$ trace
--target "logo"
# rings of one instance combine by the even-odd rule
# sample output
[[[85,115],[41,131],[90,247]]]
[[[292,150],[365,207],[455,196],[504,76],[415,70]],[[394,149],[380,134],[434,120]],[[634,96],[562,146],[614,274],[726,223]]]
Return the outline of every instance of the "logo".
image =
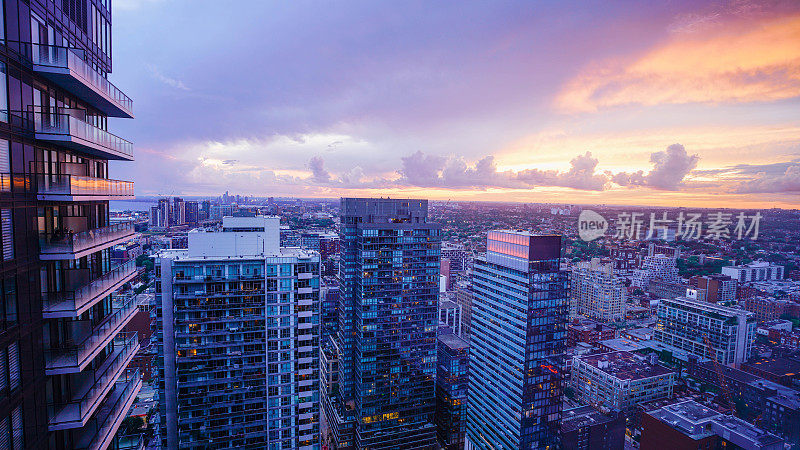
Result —
[[[591,210],[585,209],[581,211],[578,220],[578,233],[580,238],[585,241],[589,242],[603,236],[606,232],[608,228],[608,223],[605,218]]]

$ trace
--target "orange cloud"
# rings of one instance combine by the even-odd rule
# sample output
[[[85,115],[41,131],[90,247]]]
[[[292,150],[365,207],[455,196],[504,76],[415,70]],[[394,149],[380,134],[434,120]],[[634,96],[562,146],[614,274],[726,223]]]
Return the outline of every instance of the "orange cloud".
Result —
[[[600,108],[633,104],[647,105],[693,103],[730,103],[780,100],[800,96],[800,14],[783,18],[765,20],[744,25],[740,22],[713,29],[714,33],[694,34],[676,34],[666,43],[633,60],[609,60],[593,65],[568,83],[556,98],[555,106],[563,112],[580,112],[595,111]]]

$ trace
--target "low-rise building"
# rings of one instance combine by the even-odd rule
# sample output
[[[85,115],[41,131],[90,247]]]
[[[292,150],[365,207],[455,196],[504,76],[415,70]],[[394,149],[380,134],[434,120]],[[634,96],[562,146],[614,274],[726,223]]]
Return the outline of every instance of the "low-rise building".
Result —
[[[583,406],[564,410],[561,423],[562,447],[566,450],[610,450],[623,449],[625,442],[625,435],[626,425],[624,415],[614,412],[604,413],[591,406]]]
[[[579,400],[584,403],[620,411],[628,410],[637,404],[670,397],[673,392],[675,374],[663,366],[656,364],[655,360],[623,351],[573,357],[572,385]]]
[[[572,347],[581,342],[595,346],[599,345],[600,341],[615,338],[615,329],[607,325],[589,319],[581,318],[576,318],[567,326],[567,346]]]
[[[662,299],[659,303],[657,311],[658,321],[655,326],[653,340],[681,349],[697,356],[716,360],[721,364],[732,364],[741,363],[749,359],[755,337],[756,322],[753,314],[740,309],[727,307],[682,297],[672,299]]]
[[[647,412],[642,415],[641,449],[665,448],[668,442],[668,448],[676,450],[688,450],[722,448],[739,448],[755,450],[783,450],[784,440],[743,420],[723,414],[693,401],[685,401]]]
[[[751,263],[737,266],[726,266],[722,267],[721,272],[723,275],[727,275],[741,283],[766,280],[779,280],[784,278],[784,267],[782,266],[763,261],[756,261]]]

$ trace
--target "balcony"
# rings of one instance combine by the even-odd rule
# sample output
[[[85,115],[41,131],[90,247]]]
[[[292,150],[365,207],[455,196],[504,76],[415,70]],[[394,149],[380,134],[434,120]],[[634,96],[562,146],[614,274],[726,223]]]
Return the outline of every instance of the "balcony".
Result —
[[[83,120],[84,112],[76,110],[59,110],[59,112],[33,112],[11,113],[11,119],[12,125],[18,125],[15,121],[16,116],[23,118],[21,126],[30,127],[32,122],[35,139],[48,142],[89,154],[94,156],[111,160],[133,160],[133,144]],[[69,111],[69,114],[61,111]]]
[[[40,260],[49,260],[77,259],[92,253],[129,240],[135,235],[134,224],[131,220],[105,227],[92,229],[79,232],[67,232],[59,230],[51,233],[40,233],[39,241],[40,245]]]
[[[65,318],[69,317],[76,318],[85,312],[98,301],[116,291],[125,283],[135,277],[137,270],[134,260],[129,260],[119,265],[95,279],[88,281],[89,275],[87,269],[76,270],[68,277],[66,289],[60,292],[48,292],[42,294],[43,302],[43,319]]]
[[[32,63],[34,71],[75,95],[108,116],[126,118],[133,118],[133,103],[131,99],[87,63],[84,50],[59,46],[13,41],[5,41],[6,47],[9,51],[17,53]]]
[[[134,186],[133,182],[83,176],[59,174],[60,175],[35,174],[35,187],[38,201],[93,201],[134,199]]]
[[[137,303],[134,296],[112,298],[112,312],[99,324],[93,327],[90,320],[81,320],[65,322],[66,328],[65,333],[69,333],[69,340],[57,348],[46,349],[44,353],[46,366],[46,376],[69,373],[77,373],[83,371],[100,352],[120,333],[123,328],[133,317],[138,310]]]
[[[75,449],[86,450],[97,450],[111,448],[111,444],[116,440],[118,450],[137,450],[145,448],[142,435],[114,439],[116,434],[127,414],[134,402],[142,384],[140,371],[136,370],[128,370],[119,378],[114,387],[88,423],[82,429],[76,430],[75,442]]]
[[[66,430],[85,426],[108,394],[114,388],[117,381],[139,349],[137,333],[119,333],[114,340],[114,350],[98,368],[86,370],[80,373],[70,375],[71,384],[75,393],[70,400],[63,402],[54,402],[48,403],[49,431]]]

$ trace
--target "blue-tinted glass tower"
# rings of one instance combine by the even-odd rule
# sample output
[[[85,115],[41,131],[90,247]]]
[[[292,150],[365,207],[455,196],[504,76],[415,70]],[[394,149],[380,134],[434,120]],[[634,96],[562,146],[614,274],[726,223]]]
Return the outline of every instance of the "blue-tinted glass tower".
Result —
[[[439,331],[438,344],[437,380],[436,384],[437,404],[436,419],[438,430],[438,436],[441,448],[448,450],[463,450],[465,446],[467,399],[469,376],[469,344],[458,336],[454,334]],[[446,326],[441,330],[449,330]]]
[[[434,448],[436,444],[435,407],[436,335],[440,253],[440,226],[428,222],[427,201],[404,199],[368,199],[346,198],[341,200],[339,325],[334,344],[338,366],[338,386],[323,391],[323,406],[335,445],[341,448],[395,449]]]
[[[487,256],[475,260],[472,281],[473,294],[470,369],[470,384],[468,398],[467,437],[478,448],[526,449],[553,448],[558,445],[558,429],[562,411],[561,404],[562,384],[559,359],[563,357],[569,298],[569,279],[567,273],[559,270],[561,236],[536,236],[529,233],[510,231],[492,231],[487,234]]]

